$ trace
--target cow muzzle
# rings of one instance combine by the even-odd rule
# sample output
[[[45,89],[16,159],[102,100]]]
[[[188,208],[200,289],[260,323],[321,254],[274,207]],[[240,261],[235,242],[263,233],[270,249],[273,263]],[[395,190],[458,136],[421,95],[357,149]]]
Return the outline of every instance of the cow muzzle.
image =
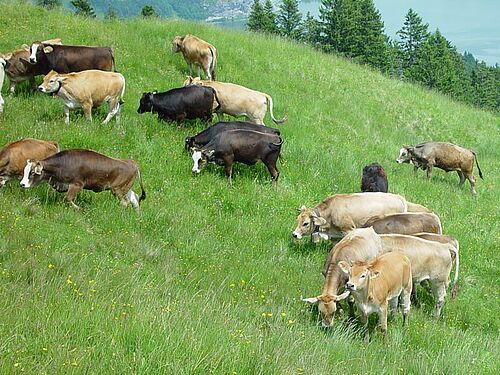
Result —
[[[356,290],[356,288],[355,284],[351,283],[352,282],[347,282],[345,286],[346,289],[354,291]]]
[[[293,232],[292,233],[292,237],[297,240],[298,240],[302,239],[302,235],[299,233],[295,231]]]
[[[27,182],[21,181],[20,184],[21,187],[25,189],[29,188],[30,187],[29,182]]]

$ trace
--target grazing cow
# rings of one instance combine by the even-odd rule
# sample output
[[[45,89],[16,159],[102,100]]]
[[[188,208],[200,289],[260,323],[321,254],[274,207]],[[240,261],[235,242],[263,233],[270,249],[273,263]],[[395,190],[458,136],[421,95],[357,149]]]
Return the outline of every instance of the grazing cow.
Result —
[[[251,123],[247,122],[233,121],[226,122],[222,121],[214,124],[195,135],[191,137],[187,137],[185,140],[185,146],[187,150],[193,147],[201,148],[210,142],[218,134],[230,130],[242,129],[245,130],[252,130],[260,132],[265,133],[280,135],[280,131],[277,129]]]
[[[379,163],[375,162],[368,165],[363,168],[363,173],[361,183],[361,192],[381,192],[388,193],[388,184],[387,175],[383,167]]]
[[[217,111],[219,121],[224,121],[224,114],[228,114],[232,116],[246,116],[250,122],[264,125],[264,118],[269,105],[270,116],[274,123],[279,124],[283,123],[287,121],[287,116],[279,120],[274,117],[273,110],[273,101],[271,96],[265,93],[249,89],[245,87],[231,83],[227,83],[202,80],[198,77],[194,78],[190,77],[184,82],[184,86],[195,85],[212,87],[216,91],[220,106]]]
[[[18,49],[3,56],[6,62],[5,71],[6,74],[9,79],[9,92],[10,96],[14,95],[16,83],[20,84],[25,81],[29,81],[31,89],[35,92],[36,86],[35,76],[44,74],[40,67],[29,63],[30,48],[27,44]],[[42,42],[44,43],[61,44],[61,39],[59,38]]]
[[[458,250],[452,242],[447,242],[443,243],[436,241],[427,240],[413,236],[394,234],[384,234],[379,236],[382,242],[382,248],[381,253],[393,251],[401,251],[411,260],[413,279],[414,283],[420,283],[423,281],[428,281],[431,287],[434,296],[436,300],[435,313],[436,318],[440,316],[446,294],[446,290],[450,282],[450,274],[452,266],[452,254],[455,253],[456,260],[455,265],[455,274],[454,283],[452,287],[452,296],[456,295],[456,283],[459,271]]]
[[[115,64],[112,50],[108,47],[100,47],[74,46],[40,42],[34,42],[30,47],[29,62],[37,66],[44,75],[53,70],[59,73],[63,73],[78,72],[86,70],[98,70],[109,71],[113,70]]]
[[[3,98],[1,94],[1,90],[3,86],[4,79],[5,73],[4,69],[6,64],[6,61],[2,58],[0,56],[0,114],[3,113],[4,103],[4,102]]]
[[[339,266],[343,272],[349,275],[349,279],[346,285],[346,289],[353,295],[357,307],[361,314],[361,321],[364,327],[364,339],[367,343],[369,339],[368,320],[368,316],[372,313],[377,313],[379,320],[378,324],[383,334],[384,342],[387,343],[387,321],[388,309],[390,315],[394,315],[397,309],[399,299],[403,316],[403,326],[407,325],[407,318],[410,308],[410,299],[412,288],[412,266],[409,259],[402,252],[392,252],[380,256],[371,262],[356,262],[352,265],[344,261],[339,262]]]
[[[319,242],[320,238],[323,239],[340,238],[352,229],[361,227],[372,217],[392,213],[403,213],[407,211],[407,204],[405,198],[399,195],[388,193],[368,193],[336,194],[327,198],[317,205],[312,209],[302,206],[298,215],[296,228],[291,235],[299,241],[303,236],[310,234],[313,242]]]
[[[28,159],[35,159],[39,160],[44,159],[60,151],[57,143],[52,141],[46,141],[30,138],[24,138],[9,143],[0,150],[0,188],[8,181],[12,179],[17,179],[21,180]]]
[[[63,100],[65,117],[65,123],[69,125],[69,111],[78,108],[83,108],[84,112],[86,118],[92,121],[92,108],[97,107],[107,101],[109,108],[108,115],[102,124],[107,124],[114,115],[119,122],[120,113],[120,109],[125,89],[125,78],[119,73],[96,70],[87,70],[81,72],[65,74],[60,74],[54,71],[52,71],[44,77],[43,83],[39,86],[39,90],[44,93],[53,94],[58,96]]]
[[[45,159],[38,161],[28,160],[24,170],[23,178],[20,183],[23,188],[28,188],[43,182],[47,182],[59,192],[67,192],[65,198],[74,208],[79,208],[73,201],[78,193],[83,189],[99,192],[109,189],[119,199],[122,205],[126,207],[130,204],[138,211],[140,202],[145,199],[145,192],[138,165],[134,160],[118,159],[109,157],[91,150],[73,149],[62,151]],[[131,189],[136,176],[142,192],[140,197]]]
[[[432,213],[419,212],[411,213],[405,213],[389,214],[379,217],[373,217],[364,224],[364,227],[368,227],[372,226],[376,233],[381,234],[403,234],[410,235],[415,233],[426,232],[438,234],[442,234],[442,226],[439,217]]]
[[[351,263],[357,261],[370,261],[378,256],[381,248],[381,241],[372,228],[364,228],[360,229],[355,229],[350,232],[339,242],[331,250],[322,273],[325,277],[322,294],[316,297],[301,299],[305,302],[312,304],[317,304],[323,318],[322,323],[323,328],[330,327],[335,313],[340,306],[339,301],[347,297],[348,293],[344,293],[344,286],[348,278],[341,270],[337,264],[341,261],[345,261]],[[351,302],[349,305],[349,316],[353,318],[354,314]]]
[[[218,106],[217,96],[214,90],[208,87],[204,87],[192,86],[172,89],[166,92],[160,93],[152,92],[143,93],[137,113],[142,113],[149,112],[154,113],[158,113],[158,118],[165,121],[175,121],[179,124],[186,119],[201,119],[207,122],[211,121],[214,108]]]
[[[275,134],[264,133],[250,130],[237,129],[220,133],[201,149],[194,148],[192,158],[194,162],[192,170],[195,173],[200,173],[202,168],[208,163],[213,163],[224,166],[227,175],[231,183],[233,162],[239,162],[248,165],[254,165],[259,159],[265,164],[271,174],[273,183],[276,183],[279,176],[279,172],[276,167],[276,162],[280,155],[281,147],[283,141],[281,137]]]
[[[182,52],[184,58],[189,68],[189,74],[192,75],[192,65],[194,64],[197,69],[197,75],[200,76],[200,67],[202,68],[208,80],[216,79],[217,51],[215,47],[209,43],[193,35],[189,34],[182,37],[177,35],[172,42],[172,52],[175,53]]]
[[[419,168],[427,171],[427,178],[431,178],[432,169],[434,166],[447,172],[452,171],[456,171],[460,179],[459,186],[463,186],[466,178],[468,179],[471,186],[471,190],[472,194],[476,195],[475,184],[475,179],[472,173],[475,160],[480,176],[483,180],[483,176],[479,166],[476,154],[472,151],[450,143],[442,142],[428,142],[413,146],[405,146],[401,148],[397,163],[412,163],[415,171]]]

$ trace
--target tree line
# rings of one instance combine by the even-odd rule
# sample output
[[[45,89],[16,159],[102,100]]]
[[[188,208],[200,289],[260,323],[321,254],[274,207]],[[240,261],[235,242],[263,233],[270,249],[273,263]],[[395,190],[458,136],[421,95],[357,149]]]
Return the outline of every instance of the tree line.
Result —
[[[401,29],[397,33],[397,40],[391,40],[384,32],[384,23],[372,0],[321,0],[319,21],[309,13],[303,18],[298,6],[298,0],[283,0],[275,11],[271,0],[254,0],[247,24],[247,30],[278,35],[311,45],[324,52],[338,54],[361,64],[367,64],[394,78],[420,84],[448,95],[460,101],[494,111],[500,112],[500,67],[497,63],[493,68],[475,59],[473,55],[467,52],[461,55],[439,30],[430,33],[428,25],[414,10],[409,9]]]

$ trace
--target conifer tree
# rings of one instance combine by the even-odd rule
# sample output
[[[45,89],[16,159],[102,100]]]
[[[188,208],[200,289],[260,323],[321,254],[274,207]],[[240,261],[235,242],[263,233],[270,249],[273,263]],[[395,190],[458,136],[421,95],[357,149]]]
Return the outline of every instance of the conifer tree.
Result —
[[[311,44],[316,47],[320,45],[321,27],[320,22],[317,20],[308,12],[305,19],[303,23],[303,27],[304,31],[303,36],[303,40],[307,43]]]
[[[263,16],[264,20],[263,31],[267,32],[268,33],[274,34],[278,33],[277,22],[276,18],[277,18],[276,14],[275,14],[271,0],[266,0],[263,7]]]
[[[254,0],[251,9],[246,26],[249,31],[259,32],[264,31],[265,27],[265,23],[264,21],[265,17],[263,8],[259,0]]]
[[[94,18],[96,17],[94,10],[88,0],[72,0],[71,3],[75,9],[75,14],[80,15],[85,17]]]
[[[158,15],[154,9],[151,5],[144,5],[144,6],[141,11],[141,16],[146,18],[149,17],[158,17]]]
[[[399,45],[403,53],[403,68],[406,70],[412,67],[417,61],[418,50],[422,43],[425,41],[429,34],[428,29],[428,24],[424,24],[420,16],[410,8],[405,17],[405,21],[403,26],[400,30],[396,32],[400,39]]]
[[[118,18],[118,15],[115,9],[114,9],[112,5],[110,5],[109,4],[108,9],[104,17],[104,18],[108,20],[112,20]]]
[[[277,15],[277,21],[279,33],[283,36],[298,40],[302,38],[303,31],[302,24],[302,17],[300,12],[298,8],[298,0],[284,0],[280,5]]]
[[[380,12],[376,9],[372,0],[358,0],[359,10],[357,14],[355,38],[357,45],[355,49],[354,54],[359,57],[362,62],[378,68],[382,71],[388,70],[387,42],[387,38],[384,34],[384,23],[382,22]]]
[[[45,8],[49,10],[61,6],[61,0],[37,0],[36,4]]]

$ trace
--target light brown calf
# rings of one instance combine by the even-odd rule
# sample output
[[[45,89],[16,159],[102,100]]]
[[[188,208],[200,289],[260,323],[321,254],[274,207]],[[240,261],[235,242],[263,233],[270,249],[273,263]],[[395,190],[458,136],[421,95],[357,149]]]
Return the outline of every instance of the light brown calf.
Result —
[[[215,47],[209,43],[193,35],[189,34],[184,36],[176,36],[172,42],[172,52],[176,53],[178,52],[182,52],[184,58],[189,68],[189,73],[192,77],[192,65],[196,65],[198,77],[200,74],[200,67],[202,68],[208,80],[216,79],[217,51]]]
[[[376,233],[381,234],[411,234],[425,232],[440,234],[442,233],[442,228],[440,220],[438,216],[432,213],[418,212],[410,213],[406,213],[388,214],[380,217],[376,217],[369,220],[365,223],[364,227],[373,227]]]

